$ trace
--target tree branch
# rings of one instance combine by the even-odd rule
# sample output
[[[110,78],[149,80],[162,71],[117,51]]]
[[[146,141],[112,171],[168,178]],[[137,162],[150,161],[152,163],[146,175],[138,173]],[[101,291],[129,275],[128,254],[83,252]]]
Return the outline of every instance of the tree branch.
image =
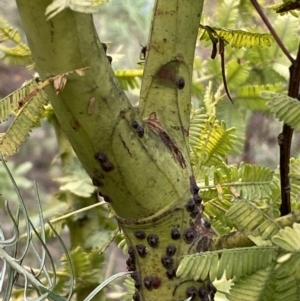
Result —
[[[176,141],[177,145],[184,153],[184,158],[189,156],[187,139],[188,133],[190,113],[192,73],[195,48],[203,2],[198,0],[173,1],[165,0],[156,0],[147,51],[147,56],[141,91],[140,108],[143,118],[147,119],[152,112],[156,112],[157,119],[163,127],[166,132]]]
[[[166,132],[160,130],[154,120],[151,125],[145,124],[130,104],[120,86],[112,70],[96,32],[91,15],[76,12],[66,9],[47,22],[45,16],[46,7],[50,4],[51,0],[29,1],[16,0],[30,47],[38,71],[42,79],[69,71],[84,67],[90,68],[81,77],[74,73],[67,76],[67,83],[58,95],[53,87],[49,86],[46,91],[49,97],[57,118],[82,164],[106,200],[112,202],[112,207],[119,216],[125,218],[147,217],[157,214],[166,208],[175,206],[178,200],[186,200],[190,194],[190,177],[192,173],[187,154],[183,156],[181,151]],[[165,104],[167,110],[173,104],[169,102]],[[155,199],[152,198],[155,190]]]
[[[280,133],[278,137],[278,141],[280,152],[280,171],[281,193],[281,204],[280,208],[281,216],[283,216],[291,212],[290,195],[291,188],[290,187],[289,170],[290,160],[291,146],[293,135],[293,129],[288,125],[284,123],[282,133]],[[299,98],[300,76],[300,43],[296,59],[293,62],[289,69],[290,73],[290,80],[289,84],[288,95],[294,98]]]

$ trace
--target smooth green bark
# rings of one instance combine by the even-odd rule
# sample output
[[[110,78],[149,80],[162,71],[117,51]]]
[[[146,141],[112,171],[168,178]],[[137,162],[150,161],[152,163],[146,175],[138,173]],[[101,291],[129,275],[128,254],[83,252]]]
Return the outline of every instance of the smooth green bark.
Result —
[[[166,269],[161,262],[168,245],[174,244],[177,250],[173,258],[172,268],[176,269],[182,255],[210,247],[211,232],[202,226],[200,212],[195,220],[186,209],[186,202],[195,196],[195,185],[189,159],[188,140],[189,113],[190,108],[192,68],[195,46],[203,1],[195,0],[157,0],[155,4],[141,94],[140,107],[141,115],[132,107],[120,87],[106,58],[92,21],[92,16],[65,10],[47,22],[44,13],[51,0],[16,0],[38,72],[43,80],[62,73],[81,68],[89,67],[84,76],[73,74],[68,76],[67,84],[57,96],[54,87],[49,87],[46,91],[59,121],[78,157],[100,191],[110,201],[129,245],[133,246],[136,252],[136,246],[141,243],[147,247],[147,255],[143,258],[136,253],[136,267],[140,279],[141,287],[138,292],[141,300],[184,300],[186,296],[186,288],[194,284],[198,288],[204,284],[186,279],[169,279],[166,274]],[[138,240],[134,234],[136,230],[143,230],[147,235],[154,234],[159,237],[159,245],[153,248],[146,239]],[[158,289],[145,289],[144,279],[149,276],[159,278],[161,283]],[[171,240],[171,230],[177,228],[181,235],[179,240]],[[132,126],[134,120],[145,130],[143,135]],[[193,239],[187,243],[186,234],[187,229],[193,231]]]

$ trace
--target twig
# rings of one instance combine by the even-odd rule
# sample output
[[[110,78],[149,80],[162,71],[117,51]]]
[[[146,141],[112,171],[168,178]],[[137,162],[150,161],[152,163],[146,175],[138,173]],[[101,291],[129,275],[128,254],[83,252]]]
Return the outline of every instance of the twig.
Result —
[[[289,170],[289,166],[291,145],[293,134],[293,129],[285,123],[283,127],[282,133],[279,134],[278,139],[279,146],[280,152],[280,171],[281,193],[281,204],[280,208],[281,216],[283,216],[291,212],[290,197],[290,189]],[[289,69],[290,73],[290,79],[288,92],[288,96],[295,98],[299,98],[298,93],[299,93],[300,79],[300,43],[296,59],[293,62]]]
[[[284,45],[282,41],[277,34],[266,16],[263,12],[260,6],[257,1],[258,0],[251,0],[252,5],[253,5],[263,21],[267,27],[277,43],[280,48],[290,61],[291,61],[292,64],[294,61],[293,57],[291,56],[289,52]]]

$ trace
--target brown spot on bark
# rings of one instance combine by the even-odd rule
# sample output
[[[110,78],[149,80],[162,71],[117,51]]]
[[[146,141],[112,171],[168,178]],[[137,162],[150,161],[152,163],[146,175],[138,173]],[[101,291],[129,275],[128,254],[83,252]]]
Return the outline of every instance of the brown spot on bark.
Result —
[[[119,115],[121,118],[125,118],[125,115],[126,111],[125,110],[121,110],[119,114]]]
[[[127,151],[131,158],[132,156],[132,155],[124,140],[120,134],[119,133],[119,137],[123,145],[123,146]]]
[[[176,161],[179,163],[182,168],[186,168],[186,165],[185,160],[180,150],[177,146],[175,141],[171,139],[167,132],[164,130],[162,126],[158,121],[156,117],[156,113],[152,112],[149,117],[149,119],[145,121],[149,126],[152,131],[158,135],[171,152]]]
[[[72,129],[76,131],[78,130],[82,127],[81,126],[78,120],[74,118],[73,118],[70,123],[72,128],[74,128]]]

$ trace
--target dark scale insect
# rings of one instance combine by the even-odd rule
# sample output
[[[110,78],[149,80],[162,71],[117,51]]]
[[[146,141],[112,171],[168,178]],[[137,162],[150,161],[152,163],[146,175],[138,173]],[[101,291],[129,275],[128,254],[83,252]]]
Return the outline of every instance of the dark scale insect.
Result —
[[[170,269],[173,265],[174,263],[174,259],[171,257],[166,255],[161,258],[161,262],[166,269]]]
[[[161,279],[159,277],[155,276],[153,277],[152,278],[152,285],[154,289],[156,289],[160,287],[161,283]]]
[[[138,290],[142,289],[141,288],[141,284],[139,278],[136,282],[135,280],[135,288]]]
[[[190,217],[193,218],[194,218],[198,215],[199,211],[198,207],[195,207],[191,213],[190,212]]]
[[[217,291],[216,287],[211,283],[213,282],[208,282],[207,287],[207,289],[211,298],[211,300],[214,300],[214,297]]]
[[[143,127],[139,125],[137,129],[136,130],[137,133],[139,138],[143,138],[144,134],[144,128]]]
[[[139,244],[140,245],[136,245],[136,248],[137,252],[140,256],[140,257],[144,258],[146,256],[147,252],[147,248],[143,245]]]
[[[140,296],[138,292],[136,291],[133,296],[132,299],[135,301],[139,301],[140,300]]]
[[[131,257],[129,257],[126,261],[127,266],[127,270],[130,271],[135,271],[136,269],[135,263],[135,259]]]
[[[105,202],[110,203],[112,202],[112,200],[109,196],[102,194],[100,195],[100,192],[99,194],[104,200]]]
[[[112,63],[113,59],[111,56],[106,56],[107,59],[110,64]]]
[[[174,240],[178,240],[180,237],[181,236],[179,230],[177,228],[173,228],[171,231],[171,238]]]
[[[130,257],[126,260],[127,267],[128,266],[129,267],[133,264],[135,264],[135,262],[134,258]]]
[[[148,276],[147,275],[144,279],[144,283],[145,287],[149,290],[152,289],[152,283],[153,285],[152,281],[152,277]]]
[[[158,246],[159,244],[159,237],[155,234],[150,234],[149,236],[148,234],[147,240],[149,245],[154,248]]]
[[[188,287],[186,290],[186,295],[187,297],[191,297],[191,301],[192,300],[197,296],[197,288],[194,286],[190,286],[192,287]]]
[[[167,245],[166,251],[166,255],[169,256],[173,256],[176,252],[176,246],[174,245],[169,245],[168,247]]]
[[[176,269],[168,269],[166,272],[166,274],[169,279],[174,279],[172,278],[176,277]]]
[[[197,185],[194,177],[190,177],[190,184],[191,182],[190,190],[193,195],[198,194],[198,193],[200,189]]]
[[[106,154],[105,154],[101,152],[94,154],[95,159],[99,161],[100,163],[101,168],[106,172],[109,172],[113,170],[114,169],[114,165],[110,162],[109,162],[107,157]]]
[[[131,258],[135,259],[135,250],[133,246],[130,246],[128,249],[128,253]]]
[[[203,219],[202,224],[203,222],[203,226],[207,229],[211,229],[211,225],[210,221],[209,221],[205,219]]]
[[[137,121],[133,120],[131,124],[131,126],[135,129],[137,129],[139,125]]]
[[[144,231],[138,230],[137,229],[134,234],[137,239],[142,239],[140,240],[145,239],[146,235]]]
[[[192,243],[196,236],[196,233],[194,229],[190,228],[189,228],[185,230],[183,236],[186,243],[188,244]]]
[[[104,162],[108,161],[106,154],[101,152],[99,152],[94,155],[95,159],[99,161],[100,163],[104,163]]]
[[[114,168],[114,166],[111,162],[107,161],[106,162],[100,163],[101,167],[103,171],[108,172],[112,171]]]
[[[205,287],[203,286],[199,288],[198,291],[198,295],[201,301],[204,301],[209,300],[208,297],[208,295]]]
[[[103,184],[98,178],[94,177],[92,177],[92,182],[94,186],[98,187],[103,186]]]
[[[136,282],[139,281],[139,276],[137,272],[136,271],[130,274],[130,275],[132,279]]]
[[[185,86],[185,81],[183,77],[179,77],[176,82],[176,85],[179,90],[183,89]]]
[[[202,197],[197,194],[194,194],[194,198],[193,199],[196,205],[199,206],[200,205],[202,201]]]
[[[194,199],[189,199],[186,205],[186,208],[188,212],[193,212],[194,208],[195,210],[196,205]]]
[[[104,51],[106,54],[107,50],[107,45],[105,43],[101,43]]]

